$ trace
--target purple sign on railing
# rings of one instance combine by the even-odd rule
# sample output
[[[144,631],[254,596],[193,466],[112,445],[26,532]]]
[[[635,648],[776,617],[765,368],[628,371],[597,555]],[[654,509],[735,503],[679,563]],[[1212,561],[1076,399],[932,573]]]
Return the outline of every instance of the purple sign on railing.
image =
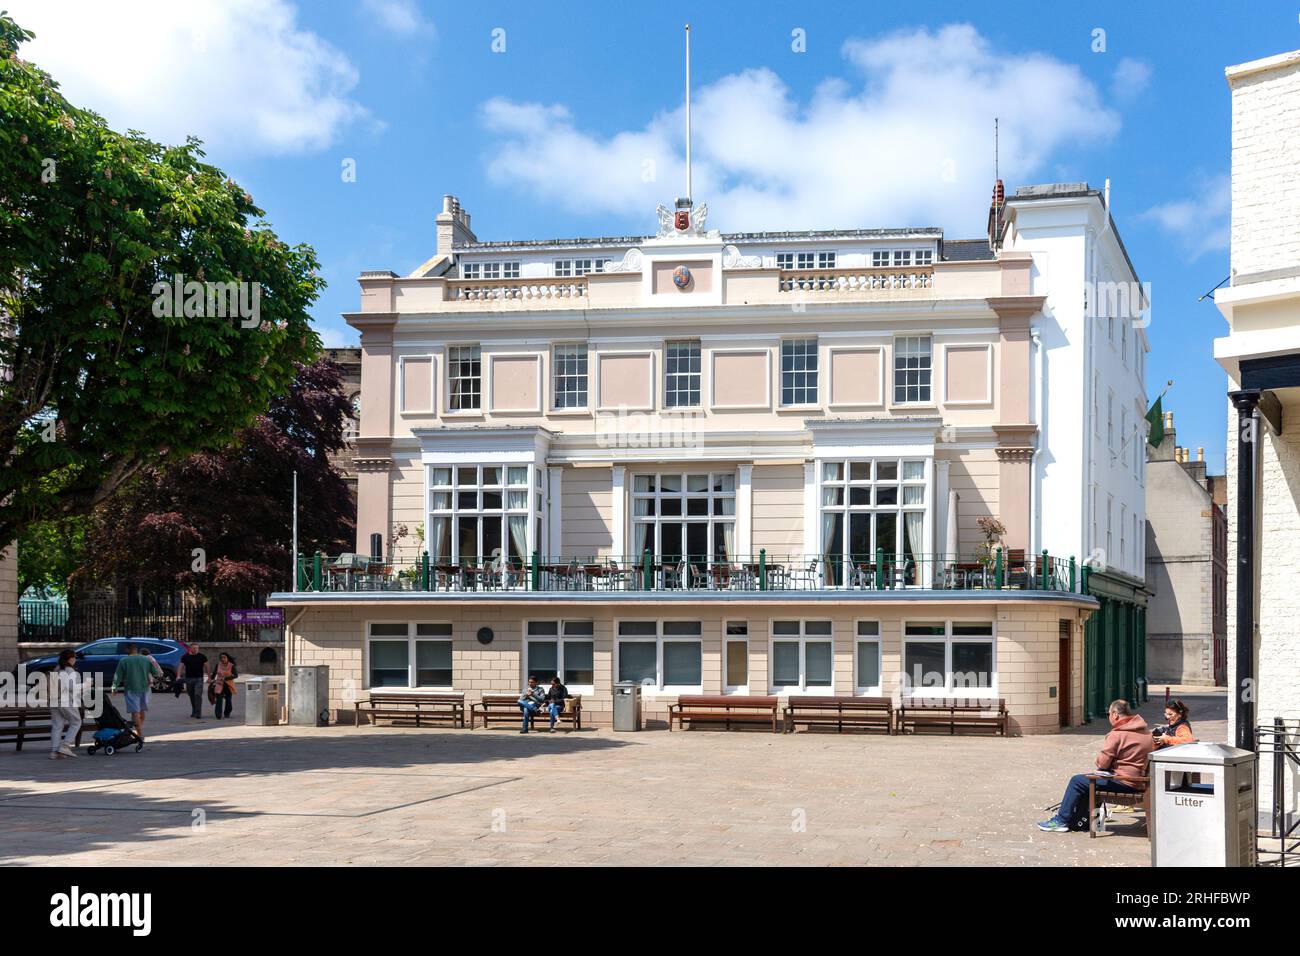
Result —
[[[284,613],[283,608],[263,609],[227,609],[226,614],[227,623],[231,625],[246,624],[264,626],[284,626]]]

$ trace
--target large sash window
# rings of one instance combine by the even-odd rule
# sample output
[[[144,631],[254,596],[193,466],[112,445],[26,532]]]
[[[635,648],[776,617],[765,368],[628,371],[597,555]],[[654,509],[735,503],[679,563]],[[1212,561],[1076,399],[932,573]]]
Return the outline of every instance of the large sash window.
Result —
[[[927,460],[910,458],[878,458],[851,460],[827,460],[819,462],[819,498],[821,510],[821,554],[828,586],[855,584],[859,578],[874,578],[878,551],[884,562],[880,573],[892,575],[891,583],[920,583],[923,578],[918,560],[925,553],[928,501]]]
[[[528,560],[528,524],[530,517],[530,465],[498,465],[429,466],[430,497],[426,544],[432,563],[488,562],[499,557],[516,566],[524,566]],[[541,515],[539,504],[534,513]]]

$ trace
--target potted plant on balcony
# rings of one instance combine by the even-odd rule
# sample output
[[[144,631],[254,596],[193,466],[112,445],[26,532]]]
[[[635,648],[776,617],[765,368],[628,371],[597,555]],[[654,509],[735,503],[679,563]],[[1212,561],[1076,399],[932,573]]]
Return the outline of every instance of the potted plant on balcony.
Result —
[[[997,517],[989,515],[977,518],[977,525],[984,537],[984,541],[977,547],[976,556],[979,563],[984,566],[986,579],[993,574],[996,563],[996,555],[1002,537],[1006,532],[1006,527]]]

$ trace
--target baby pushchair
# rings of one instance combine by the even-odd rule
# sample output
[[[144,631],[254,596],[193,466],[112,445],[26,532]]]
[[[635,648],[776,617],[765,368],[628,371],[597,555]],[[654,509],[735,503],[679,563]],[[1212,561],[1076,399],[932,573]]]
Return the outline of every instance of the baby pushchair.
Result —
[[[134,742],[137,753],[143,748],[144,744],[113,704],[109,696],[104,695],[102,711],[98,718],[98,727],[93,736],[93,742],[89,747],[87,753],[92,755],[102,748],[105,754],[110,755]]]

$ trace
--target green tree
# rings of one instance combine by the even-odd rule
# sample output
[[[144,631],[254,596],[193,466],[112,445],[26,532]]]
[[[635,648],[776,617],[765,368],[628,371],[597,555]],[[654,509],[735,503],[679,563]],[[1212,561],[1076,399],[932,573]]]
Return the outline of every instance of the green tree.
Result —
[[[32,523],[86,513],[145,468],[223,446],[291,385],[297,362],[309,362],[320,348],[307,311],[322,287],[314,251],[306,245],[291,247],[277,238],[248,194],[217,168],[205,163],[199,141],[165,147],[133,131],[117,134],[97,115],[69,104],[50,76],[19,57],[19,47],[33,35],[0,14],[0,361],[0,543],[17,538]],[[230,302],[188,289],[182,306],[168,295],[176,275],[195,283],[237,283],[250,308],[230,316]]]
[[[27,525],[18,541],[18,586],[20,596],[31,586],[47,591],[62,592],[67,590],[70,580],[81,565],[85,549],[88,518],[82,514],[64,518],[35,522]]]

